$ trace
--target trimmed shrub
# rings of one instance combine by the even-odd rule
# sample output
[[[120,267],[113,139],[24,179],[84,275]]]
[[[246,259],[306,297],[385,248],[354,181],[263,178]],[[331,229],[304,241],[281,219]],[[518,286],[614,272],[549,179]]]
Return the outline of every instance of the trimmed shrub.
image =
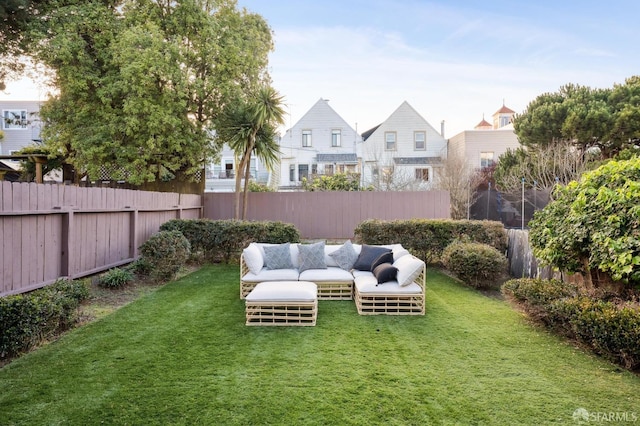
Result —
[[[132,281],[134,277],[132,272],[128,269],[113,268],[108,271],[100,277],[99,284],[102,287],[106,288],[115,289],[123,287],[127,284]]]
[[[524,310],[534,319],[552,327],[562,329],[564,325],[563,315],[555,315],[553,311],[553,304],[560,299],[575,297],[578,293],[578,287],[574,284],[570,283],[566,283],[556,279],[519,278],[510,280],[504,283],[501,288],[502,294],[520,303]]]
[[[640,309],[631,302],[622,302],[598,300],[580,293],[577,285],[554,280],[530,279],[515,279],[506,282],[502,287],[503,294],[519,303],[532,318],[558,333],[583,344],[595,352],[630,369],[640,369]]]
[[[291,224],[274,221],[249,221],[227,220],[191,219],[190,220],[176,219],[165,223],[159,228],[164,231],[173,230],[179,230],[190,242],[192,251],[200,253],[209,261],[222,261],[227,262],[231,259],[239,258],[241,251],[251,242],[282,243],[288,242],[293,243],[300,241],[300,232]]]
[[[84,281],[74,281],[60,280],[47,287],[28,293],[0,298],[0,358],[7,358],[28,350],[43,340],[69,328],[77,321],[77,309],[81,301],[87,299],[89,294],[88,284]]]
[[[381,244],[400,243],[418,257],[422,258],[429,263],[439,262],[444,249],[453,242],[457,240],[462,240],[490,245],[502,253],[506,252],[508,238],[504,227],[501,222],[466,220],[444,220],[422,219],[385,221],[373,219],[361,222],[354,231],[357,243],[366,244]]]
[[[501,289],[503,294],[520,302],[526,302],[529,304],[539,306],[548,306],[554,301],[563,298],[576,296],[578,292],[578,288],[575,284],[562,282],[561,280],[553,279],[549,280],[533,278],[521,278],[510,280],[504,283]]]
[[[590,347],[595,352],[629,369],[640,369],[640,308],[627,303],[618,304],[611,302],[596,300],[586,297],[578,297],[557,300],[550,308],[550,317],[554,319],[552,325],[555,330]]]
[[[177,230],[171,231],[161,231],[151,236],[145,243],[140,246],[142,257],[151,269],[151,277],[157,279],[173,279],[175,275],[186,263],[190,255],[190,243],[181,232]]]
[[[467,284],[475,288],[484,288],[488,287],[499,279],[502,274],[506,271],[507,261],[506,257],[496,249],[486,244],[478,243],[454,242],[445,249],[442,255],[442,261],[445,267]]]

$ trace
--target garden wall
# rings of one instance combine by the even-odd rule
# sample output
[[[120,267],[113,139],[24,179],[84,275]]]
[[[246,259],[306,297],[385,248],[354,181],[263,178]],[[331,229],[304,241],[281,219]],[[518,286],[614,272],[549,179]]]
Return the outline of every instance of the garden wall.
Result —
[[[176,218],[200,218],[202,211],[202,196],[106,188],[84,188],[73,186],[26,183],[0,182],[0,256],[2,267],[0,278],[0,296],[25,292],[53,283],[60,277],[77,278],[95,273],[133,261],[138,255],[138,247],[166,221]]]
[[[295,224],[304,239],[346,239],[353,238],[355,229],[358,224],[367,219],[396,220],[421,218],[430,219],[450,219],[450,199],[448,191],[385,192],[367,191],[350,192],[328,191],[324,192],[281,192],[249,193],[247,220],[267,220],[280,221]],[[203,203],[204,217],[215,220],[234,218],[234,193],[205,193]]]

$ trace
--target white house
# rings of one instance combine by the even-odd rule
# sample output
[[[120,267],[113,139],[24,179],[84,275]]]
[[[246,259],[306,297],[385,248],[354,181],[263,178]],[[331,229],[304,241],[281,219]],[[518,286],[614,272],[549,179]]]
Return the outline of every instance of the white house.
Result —
[[[279,175],[279,187],[284,189],[299,187],[303,178],[318,175],[330,175],[341,172],[348,172],[361,173],[361,167],[359,151],[362,138],[336,111],[332,109],[327,100],[320,98],[308,111],[280,140],[281,157]]]
[[[225,143],[217,161],[206,165],[205,170],[206,175],[205,192],[224,192],[235,191],[235,177],[236,173],[235,152]],[[270,173],[254,154],[251,159],[251,176],[254,181],[265,184],[269,184]]]
[[[40,137],[41,123],[39,117],[40,101],[17,101],[5,100],[0,102],[0,112],[2,115],[2,124],[0,128],[4,135],[4,138],[0,139],[0,155],[10,155],[16,151],[40,141]]]
[[[450,155],[463,156],[471,168],[475,169],[479,169],[493,165],[504,152],[508,149],[517,149],[520,145],[513,127],[512,120],[515,112],[504,105],[492,115],[493,125],[484,119],[472,130],[466,130],[450,138],[448,150]]]
[[[429,189],[437,175],[436,170],[442,165],[442,158],[446,156],[447,142],[444,137],[419,114],[406,100],[381,124],[363,133],[363,143],[362,154],[364,162],[363,183],[382,190],[416,190]]]

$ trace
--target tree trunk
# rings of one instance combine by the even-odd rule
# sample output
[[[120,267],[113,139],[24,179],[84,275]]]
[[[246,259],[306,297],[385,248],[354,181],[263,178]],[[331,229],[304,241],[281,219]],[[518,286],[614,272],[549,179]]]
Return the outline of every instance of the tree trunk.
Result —
[[[249,160],[245,166],[245,171],[244,176],[245,174],[244,180],[245,178],[243,193],[242,219],[242,220],[246,220],[246,214],[248,202],[248,191],[250,176],[250,158]]]
[[[240,219],[240,206],[241,188],[241,184],[242,174],[237,171],[242,170],[244,155],[237,165],[236,171],[235,182],[235,200],[234,219]]]

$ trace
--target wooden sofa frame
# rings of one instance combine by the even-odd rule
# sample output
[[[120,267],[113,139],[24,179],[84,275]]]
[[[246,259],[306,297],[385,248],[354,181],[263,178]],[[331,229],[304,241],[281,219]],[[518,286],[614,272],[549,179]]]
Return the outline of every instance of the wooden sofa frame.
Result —
[[[354,298],[359,315],[377,315],[381,314],[390,315],[425,315],[426,266],[414,282],[420,286],[422,290],[420,294],[384,293],[360,293],[355,285],[354,287]]]

